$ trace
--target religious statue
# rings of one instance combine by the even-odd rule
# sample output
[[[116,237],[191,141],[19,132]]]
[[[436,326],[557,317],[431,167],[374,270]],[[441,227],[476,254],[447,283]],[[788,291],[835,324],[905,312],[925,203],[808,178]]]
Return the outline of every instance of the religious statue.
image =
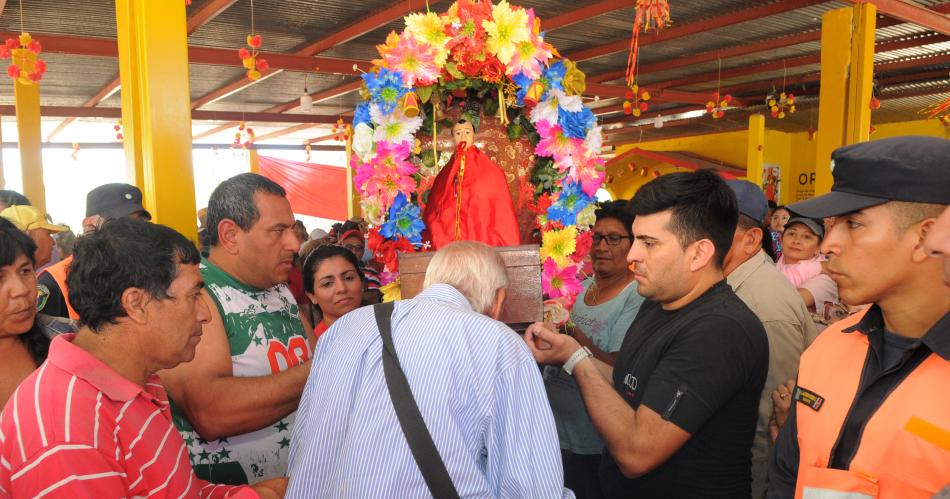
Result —
[[[436,250],[454,241],[461,240],[477,240],[493,246],[511,246],[520,244],[519,228],[506,178],[502,169],[497,165],[474,144],[475,131],[473,123],[463,118],[453,126],[452,133],[456,150],[449,162],[438,174],[429,195],[423,215],[432,247]]]

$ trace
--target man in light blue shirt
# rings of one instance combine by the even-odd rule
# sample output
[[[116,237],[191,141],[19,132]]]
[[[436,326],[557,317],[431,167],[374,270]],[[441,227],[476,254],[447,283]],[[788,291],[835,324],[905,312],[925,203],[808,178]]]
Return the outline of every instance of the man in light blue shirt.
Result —
[[[560,452],[554,421],[537,365],[519,335],[497,320],[508,284],[502,260],[493,249],[479,242],[463,241],[444,246],[433,258],[427,270],[423,293],[413,299],[397,302],[392,317],[392,335],[396,353],[421,413],[453,483],[461,497],[549,498],[574,496],[564,488]],[[339,319],[319,341],[291,440],[288,498],[432,497],[402,432],[389,395],[382,364],[382,342],[371,307],[364,307]]]

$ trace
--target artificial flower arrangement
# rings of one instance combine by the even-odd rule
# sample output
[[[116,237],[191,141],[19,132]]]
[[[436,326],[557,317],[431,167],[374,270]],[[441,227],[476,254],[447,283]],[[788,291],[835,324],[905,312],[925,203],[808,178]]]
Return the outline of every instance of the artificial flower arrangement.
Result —
[[[591,250],[590,227],[594,224],[595,194],[605,180],[604,160],[599,157],[603,136],[593,113],[580,98],[586,87],[584,75],[571,60],[563,59],[545,39],[534,11],[501,1],[458,0],[444,13],[416,13],[405,17],[405,31],[388,35],[370,72],[363,74],[362,102],[355,110],[353,122],[353,152],[351,162],[364,216],[375,228],[370,232],[367,244],[384,267],[380,282],[385,296],[398,296],[398,253],[428,250],[423,234],[422,208],[439,168],[447,161],[448,150],[441,154],[434,139],[432,148],[424,152],[415,137],[419,132],[435,136],[439,129],[451,128],[452,122],[444,119],[444,111],[459,105],[463,117],[478,122],[483,111],[486,117],[495,113],[512,141],[527,136],[535,147],[535,163],[530,180],[533,185],[529,206],[536,214],[542,237],[542,284],[547,318],[556,323],[564,323],[580,287],[581,263]]]

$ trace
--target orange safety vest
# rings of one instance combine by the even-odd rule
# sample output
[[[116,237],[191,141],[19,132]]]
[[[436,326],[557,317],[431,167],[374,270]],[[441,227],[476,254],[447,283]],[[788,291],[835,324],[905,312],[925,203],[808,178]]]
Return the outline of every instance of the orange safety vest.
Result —
[[[71,305],[68,296],[68,290],[66,282],[66,278],[69,265],[72,261],[72,256],[71,256],[53,265],[49,266],[46,270],[56,282],[59,287],[67,307],[69,318],[75,320],[79,319],[78,315]]]
[[[847,333],[843,331],[859,322],[867,311],[837,322],[824,331],[802,355],[795,397],[801,403],[796,408],[800,458],[795,497],[799,499],[869,498],[902,499],[930,498],[950,482],[950,400],[945,391],[950,385],[950,362],[933,352],[891,392],[868,421],[848,470],[827,469],[833,449],[855,398],[870,345],[866,335],[858,331]]]

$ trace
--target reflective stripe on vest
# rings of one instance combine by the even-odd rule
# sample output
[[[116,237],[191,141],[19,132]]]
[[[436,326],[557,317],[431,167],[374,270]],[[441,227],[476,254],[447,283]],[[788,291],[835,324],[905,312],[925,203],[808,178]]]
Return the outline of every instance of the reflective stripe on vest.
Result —
[[[69,318],[75,320],[79,319],[78,315],[71,305],[68,298],[68,290],[66,282],[66,278],[69,265],[72,261],[73,257],[71,256],[53,265],[49,266],[46,270],[56,282],[60,290],[67,307]]]
[[[831,454],[855,398],[869,347],[868,337],[859,331],[845,334],[844,330],[858,323],[865,314],[861,313],[834,324],[824,331],[802,355],[798,386],[823,398],[817,410],[802,402],[796,406],[800,459],[795,498],[868,498],[903,499],[930,498],[950,482],[950,399],[945,395],[950,383],[950,362],[932,353],[892,391],[868,421],[848,470],[827,469]]]

